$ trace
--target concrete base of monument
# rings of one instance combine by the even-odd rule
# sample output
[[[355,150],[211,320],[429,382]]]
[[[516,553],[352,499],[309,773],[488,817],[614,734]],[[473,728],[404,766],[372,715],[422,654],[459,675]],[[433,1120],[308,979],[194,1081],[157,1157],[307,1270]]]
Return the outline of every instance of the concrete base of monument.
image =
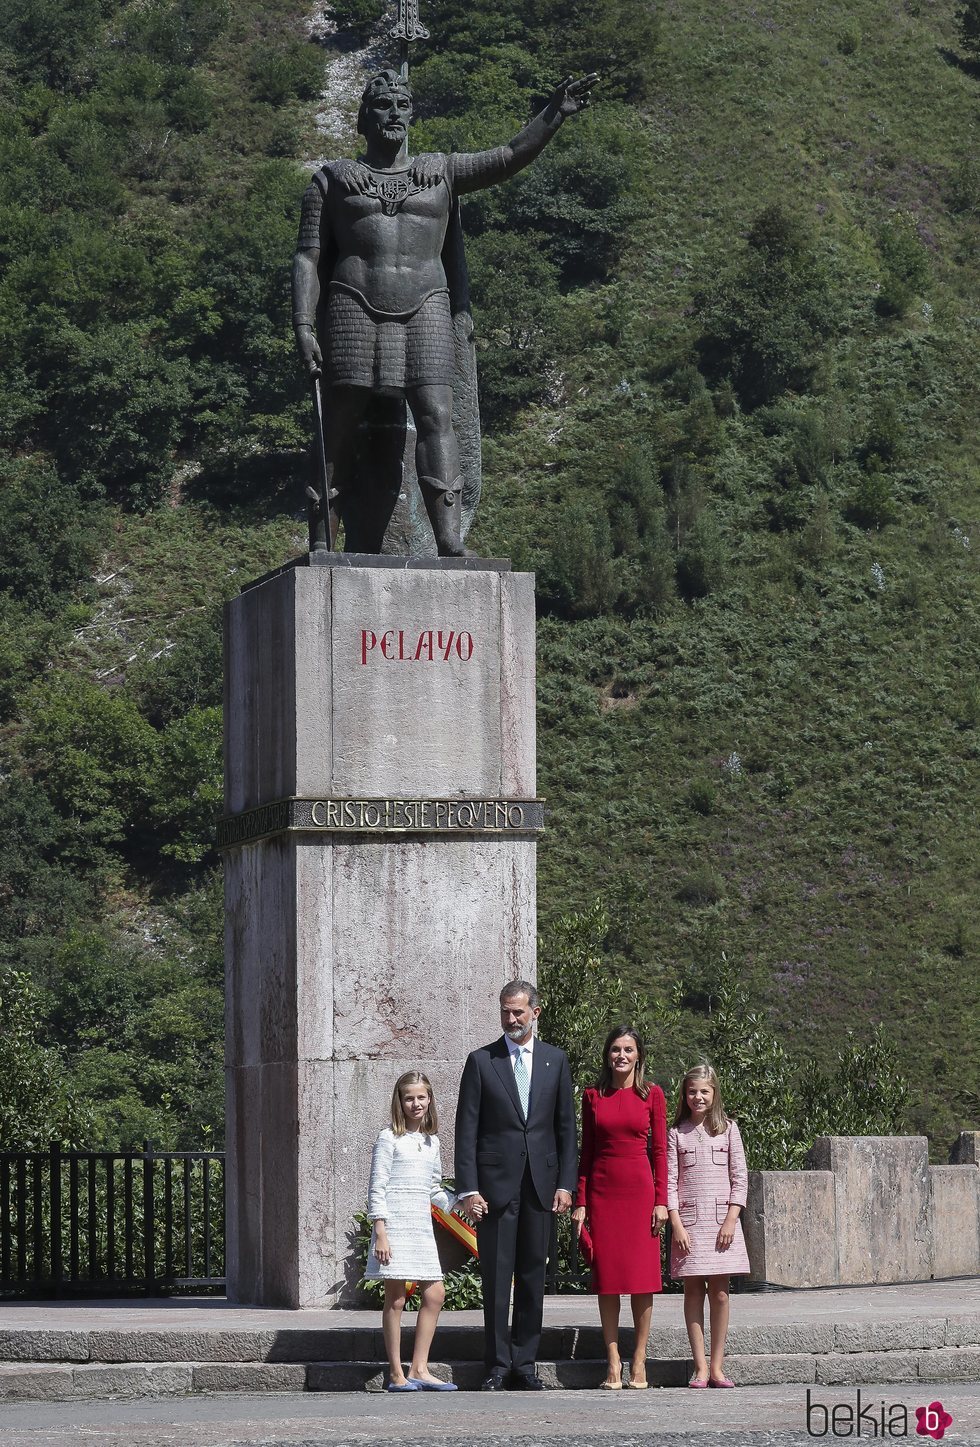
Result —
[[[380,1391],[386,1382],[379,1310],[270,1311],[217,1301],[172,1299],[163,1301],[0,1303],[0,1400],[71,1400],[106,1397],[155,1397],[218,1392],[242,1393]],[[765,1384],[798,1384],[801,1402],[807,1385],[862,1387],[874,1384],[976,1383],[980,1378],[980,1318],[976,1280],[734,1296],[727,1366],[730,1377],[743,1389]],[[564,1295],[547,1297],[538,1371],[552,1388],[597,1388],[606,1371],[595,1298]],[[468,1389],[477,1388],[484,1374],[482,1317],[478,1311],[443,1313],[432,1354],[435,1373]],[[680,1295],[656,1297],[648,1352],[647,1379],[656,1386],[684,1388],[692,1372]],[[623,1302],[621,1348],[627,1358],[631,1350],[628,1304]],[[410,1355],[414,1316],[404,1318],[403,1353]]]
[[[511,572],[510,559],[483,558],[472,555],[461,557],[445,557],[420,555],[378,554],[322,550],[299,555],[285,564],[243,586],[242,592],[246,592],[284,574],[299,568],[354,568],[385,569],[397,571],[437,571],[474,573],[487,572]]]
[[[226,612],[226,815],[221,827],[226,883],[227,1242],[229,1295],[240,1302],[298,1308],[348,1299],[359,1274],[353,1247],[354,1215],[365,1208],[372,1144],[388,1121],[393,1083],[407,1069],[421,1069],[433,1083],[439,1109],[444,1172],[452,1176],[454,1099],[466,1052],[499,1034],[497,995],[503,981],[535,974],[535,849],[544,811],[535,794],[533,578],[504,570],[346,566],[286,568],[242,592]]]

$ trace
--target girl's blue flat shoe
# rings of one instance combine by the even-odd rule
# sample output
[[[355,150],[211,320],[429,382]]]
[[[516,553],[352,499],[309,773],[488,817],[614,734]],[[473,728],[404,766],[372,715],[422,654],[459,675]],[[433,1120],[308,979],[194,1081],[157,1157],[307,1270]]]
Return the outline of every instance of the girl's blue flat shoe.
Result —
[[[420,1379],[414,1379],[408,1378],[409,1383],[418,1390],[427,1391],[455,1391],[459,1389],[455,1383],[442,1381],[424,1381]]]
[[[407,1379],[405,1383],[399,1384],[389,1383],[386,1390],[392,1393],[414,1392],[420,1390],[422,1385],[420,1382],[412,1379]]]

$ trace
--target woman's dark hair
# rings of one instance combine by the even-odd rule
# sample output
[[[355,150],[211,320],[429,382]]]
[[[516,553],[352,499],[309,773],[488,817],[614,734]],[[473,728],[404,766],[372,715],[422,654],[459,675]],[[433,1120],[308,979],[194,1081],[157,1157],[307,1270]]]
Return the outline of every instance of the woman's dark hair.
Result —
[[[597,1087],[602,1093],[612,1088],[613,1080],[612,1072],[609,1062],[609,1053],[614,1042],[619,1038],[628,1037],[635,1043],[637,1051],[637,1059],[634,1076],[633,1089],[641,1099],[646,1100],[651,1086],[644,1081],[644,1070],[646,1054],[642,1040],[637,1030],[629,1025],[614,1027],[609,1033],[604,1044],[602,1054],[602,1064]]]

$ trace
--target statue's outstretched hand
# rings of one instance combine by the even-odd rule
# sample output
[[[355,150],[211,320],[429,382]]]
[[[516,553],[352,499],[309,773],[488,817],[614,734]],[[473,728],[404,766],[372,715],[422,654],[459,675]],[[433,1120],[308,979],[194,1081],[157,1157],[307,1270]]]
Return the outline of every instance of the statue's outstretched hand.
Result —
[[[551,98],[551,103],[563,117],[577,114],[589,104],[592,90],[599,80],[599,73],[591,73],[577,80],[572,77],[565,78],[556,88]]]

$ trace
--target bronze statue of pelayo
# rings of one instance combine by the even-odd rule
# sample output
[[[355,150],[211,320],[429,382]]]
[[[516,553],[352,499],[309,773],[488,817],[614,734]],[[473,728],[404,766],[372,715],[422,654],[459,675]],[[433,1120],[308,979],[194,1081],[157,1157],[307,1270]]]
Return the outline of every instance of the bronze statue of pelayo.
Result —
[[[479,500],[481,479],[475,356],[458,198],[510,178],[536,158],[568,117],[586,107],[597,76],[563,80],[542,110],[508,144],[483,152],[409,156],[407,145],[413,96],[405,73],[385,69],[367,81],[358,115],[358,131],[366,140],[362,158],[328,162],[315,175],[304,196],[298,245],[293,264],[293,320],[298,348],[313,385],[317,409],[317,476],[310,488],[310,549],[332,550],[342,520],[347,551],[464,556],[464,541]],[[405,405],[414,421],[414,442]]]

